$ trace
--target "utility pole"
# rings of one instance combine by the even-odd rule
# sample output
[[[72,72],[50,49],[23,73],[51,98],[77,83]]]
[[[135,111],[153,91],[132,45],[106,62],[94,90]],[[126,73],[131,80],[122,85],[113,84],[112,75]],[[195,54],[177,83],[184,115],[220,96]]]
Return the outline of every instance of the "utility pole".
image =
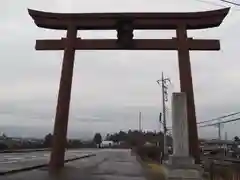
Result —
[[[161,133],[161,129],[162,119],[162,113],[160,111],[159,116],[159,135],[161,134],[160,131]],[[159,141],[158,146],[161,147],[160,138]]]
[[[223,125],[221,121],[219,119],[219,121],[216,125],[218,129],[218,139],[221,140],[221,130],[223,127]]]
[[[162,80],[161,78],[162,84],[162,108],[163,118],[163,122],[164,138],[164,156],[167,156],[168,155],[167,142],[167,136],[166,138],[167,134],[166,136],[167,131],[166,126],[166,109],[165,100],[166,100],[165,96],[165,92],[168,92],[164,90],[166,89],[164,88],[166,88],[167,91],[167,87],[165,86],[165,82],[163,72],[162,73]]]
[[[218,126],[218,139],[221,140],[221,123],[219,122],[217,126]]]
[[[160,111],[159,118],[159,131],[161,131],[162,118],[162,113]]]
[[[139,112],[139,132],[143,131],[142,130],[142,128],[141,125],[142,127],[141,123],[142,125],[141,118],[141,112]]]
[[[225,132],[225,140],[227,140],[228,139],[227,132]]]
[[[167,139],[167,135],[166,118],[166,104],[165,104],[168,100],[168,94],[167,89],[168,91],[167,83],[171,83],[170,79],[168,78],[164,78],[164,75],[162,71],[162,76],[161,80],[159,80],[156,82],[160,85],[161,82],[162,94],[162,111],[163,121],[163,125],[164,141],[164,157],[167,157],[168,155]]]

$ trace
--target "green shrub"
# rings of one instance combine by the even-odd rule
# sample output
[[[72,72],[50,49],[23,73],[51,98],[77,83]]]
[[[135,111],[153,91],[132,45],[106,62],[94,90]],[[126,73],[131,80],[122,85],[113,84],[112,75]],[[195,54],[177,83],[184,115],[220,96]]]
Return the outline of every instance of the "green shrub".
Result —
[[[138,146],[140,147],[136,147],[136,153],[140,156],[142,160],[151,161],[155,161],[160,162],[161,156],[161,151],[160,147],[152,146]]]

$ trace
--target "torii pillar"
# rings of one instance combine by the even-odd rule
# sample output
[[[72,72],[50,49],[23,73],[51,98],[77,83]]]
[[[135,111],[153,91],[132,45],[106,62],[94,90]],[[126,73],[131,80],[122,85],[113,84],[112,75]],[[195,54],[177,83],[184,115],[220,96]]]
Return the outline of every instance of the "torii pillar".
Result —
[[[58,101],[56,110],[56,114],[54,128],[53,141],[53,145],[50,162],[50,166],[53,170],[58,169],[59,169],[64,166],[64,155],[67,141],[66,136],[67,138],[68,120],[69,114],[69,110],[71,95],[72,80],[73,74],[75,50],[74,43],[76,39],[77,33],[77,29],[73,26],[69,26],[67,30],[66,46],[65,47],[62,68],[60,83],[59,88]]]
[[[187,34],[187,30],[185,26],[181,25],[176,29],[177,39],[180,45],[178,46],[179,48],[178,50],[179,68],[180,84],[181,92],[186,92],[187,108],[188,125],[189,129],[189,145],[190,143],[189,150],[191,155],[194,156],[196,163],[200,163],[200,152],[198,138],[198,133],[196,121],[196,115],[195,108],[194,95],[192,77],[190,59],[189,45],[187,42],[188,39]]]

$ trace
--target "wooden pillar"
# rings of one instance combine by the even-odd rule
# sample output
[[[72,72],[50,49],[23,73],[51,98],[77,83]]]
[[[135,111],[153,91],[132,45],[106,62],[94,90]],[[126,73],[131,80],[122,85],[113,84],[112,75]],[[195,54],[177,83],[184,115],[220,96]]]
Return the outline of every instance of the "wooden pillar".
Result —
[[[52,148],[50,163],[50,171],[55,171],[60,169],[65,166],[64,165],[64,161],[65,149],[67,141],[67,137],[66,139],[67,134],[68,122],[69,110],[71,95],[72,80],[74,64],[74,58],[75,54],[74,43],[76,39],[77,33],[77,29],[74,27],[69,27],[67,31],[67,37],[66,41],[62,66],[61,76],[59,89],[58,100],[56,111],[56,112],[53,137]]]
[[[187,30],[186,28],[183,24],[182,26],[178,26],[177,30],[176,28],[177,33],[177,37],[179,45],[178,46],[179,71],[180,75],[180,82],[181,92],[185,92],[187,97],[187,108],[189,139],[189,149],[190,155],[194,158],[196,163],[200,163],[200,154],[199,149],[198,136],[196,120],[195,109],[194,98],[193,87],[191,71],[190,56],[189,50],[189,46],[187,43]]]

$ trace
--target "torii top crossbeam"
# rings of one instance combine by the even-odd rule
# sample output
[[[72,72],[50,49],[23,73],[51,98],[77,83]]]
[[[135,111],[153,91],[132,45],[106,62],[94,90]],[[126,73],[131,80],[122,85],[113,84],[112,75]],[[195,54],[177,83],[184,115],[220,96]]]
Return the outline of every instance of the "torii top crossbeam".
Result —
[[[185,24],[187,29],[202,29],[212,27],[216,27],[220,25],[227,14],[228,14],[229,8],[216,10],[200,12],[182,13],[79,13],[69,13],[71,14],[63,13],[55,13],[43,12],[29,9],[29,13],[34,20],[37,26],[50,29],[55,29],[66,30],[70,24],[75,26],[79,30],[93,30],[97,29],[108,30],[116,29],[118,25],[118,21],[125,20],[130,21],[134,29],[176,29],[178,24]]]

